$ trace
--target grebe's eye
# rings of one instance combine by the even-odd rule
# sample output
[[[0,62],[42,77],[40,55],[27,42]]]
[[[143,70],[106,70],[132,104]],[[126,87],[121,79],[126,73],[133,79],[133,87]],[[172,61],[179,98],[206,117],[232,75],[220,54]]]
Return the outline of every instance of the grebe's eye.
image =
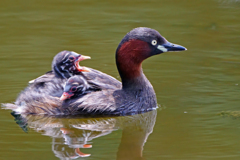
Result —
[[[76,92],[77,91],[77,87],[73,87],[69,90],[72,92]]]
[[[157,43],[157,41],[156,40],[152,40],[151,44],[155,46]]]
[[[73,56],[69,56],[69,58],[67,58],[71,61],[74,61],[75,59],[75,57]]]

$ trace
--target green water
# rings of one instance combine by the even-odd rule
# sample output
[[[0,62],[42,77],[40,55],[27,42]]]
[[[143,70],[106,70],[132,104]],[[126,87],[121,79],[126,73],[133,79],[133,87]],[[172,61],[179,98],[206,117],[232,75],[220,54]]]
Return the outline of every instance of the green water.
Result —
[[[211,159],[236,160],[240,158],[240,120],[237,113],[240,109],[240,17],[240,0],[217,0],[179,1],[175,0],[127,1],[107,1],[53,0],[49,1],[31,0],[20,1],[16,0],[0,1],[0,103],[14,102],[19,92],[26,86],[28,81],[33,79],[51,69],[51,62],[54,55],[62,50],[72,50],[92,57],[92,59],[81,62],[81,65],[86,66],[100,70],[119,79],[114,59],[116,47],[127,32],[136,27],[143,26],[156,29],[171,42],[185,46],[188,50],[184,52],[166,53],[147,59],[143,64],[144,72],[154,87],[160,108],[155,112],[128,117],[89,119],[47,119],[40,117],[23,117],[29,120],[27,128],[17,125],[9,110],[0,110],[0,159],[63,159],[69,157],[76,158],[75,148],[80,148],[80,151],[91,155],[85,158],[79,157],[79,159],[142,159],[157,160],[162,159],[177,160],[193,160]],[[83,148],[84,143],[91,144],[93,148]],[[63,133],[64,128],[69,133]]]

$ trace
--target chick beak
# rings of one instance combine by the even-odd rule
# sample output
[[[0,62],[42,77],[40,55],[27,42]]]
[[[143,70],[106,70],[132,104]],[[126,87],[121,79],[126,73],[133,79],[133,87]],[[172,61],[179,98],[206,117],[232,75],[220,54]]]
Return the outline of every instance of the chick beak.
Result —
[[[86,59],[91,59],[91,57],[90,56],[86,56],[82,55],[78,58],[78,62],[79,62]]]
[[[80,61],[87,59],[91,59],[92,58],[88,56],[84,56],[82,55],[80,56],[79,56],[75,62],[75,65],[78,71],[81,72],[90,72],[91,70],[85,67],[81,67],[79,64]]]
[[[61,101],[63,101],[67,99],[68,99],[74,95],[74,94],[66,92],[64,92],[60,98]]]

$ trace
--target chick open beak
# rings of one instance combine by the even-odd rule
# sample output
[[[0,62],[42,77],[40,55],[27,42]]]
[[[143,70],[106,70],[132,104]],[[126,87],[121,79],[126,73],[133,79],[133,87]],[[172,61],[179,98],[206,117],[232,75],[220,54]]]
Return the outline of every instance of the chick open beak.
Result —
[[[80,66],[79,63],[81,61],[87,59],[91,59],[91,57],[82,55],[80,56],[79,56],[75,62],[75,65],[78,71],[81,72],[90,72],[91,70],[85,67]]]

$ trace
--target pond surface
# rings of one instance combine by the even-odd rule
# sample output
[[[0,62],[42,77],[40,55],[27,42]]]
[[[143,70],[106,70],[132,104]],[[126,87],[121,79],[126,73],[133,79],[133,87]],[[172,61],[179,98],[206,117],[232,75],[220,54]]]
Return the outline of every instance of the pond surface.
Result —
[[[14,0],[0,1],[0,63],[0,103],[14,102],[18,94],[27,84],[31,80],[51,69],[51,61],[55,54],[62,50],[72,50],[84,55],[92,56],[92,60],[81,61],[81,65],[86,66],[100,70],[119,79],[114,59],[116,47],[127,32],[136,27],[143,26],[156,29],[171,42],[185,46],[189,49],[184,52],[166,53],[150,58],[143,63],[144,72],[154,87],[157,96],[159,107],[156,111],[139,115],[123,117],[65,119],[28,116],[20,117],[11,115],[9,110],[0,110],[0,130],[1,142],[0,149],[1,159],[110,159],[146,159],[153,160],[166,159],[173,160],[182,159],[186,160],[209,159],[234,160],[240,158],[240,45],[240,0],[212,0],[190,1],[165,0],[137,1],[77,1],[53,0],[49,1],[31,0],[20,1]]]

